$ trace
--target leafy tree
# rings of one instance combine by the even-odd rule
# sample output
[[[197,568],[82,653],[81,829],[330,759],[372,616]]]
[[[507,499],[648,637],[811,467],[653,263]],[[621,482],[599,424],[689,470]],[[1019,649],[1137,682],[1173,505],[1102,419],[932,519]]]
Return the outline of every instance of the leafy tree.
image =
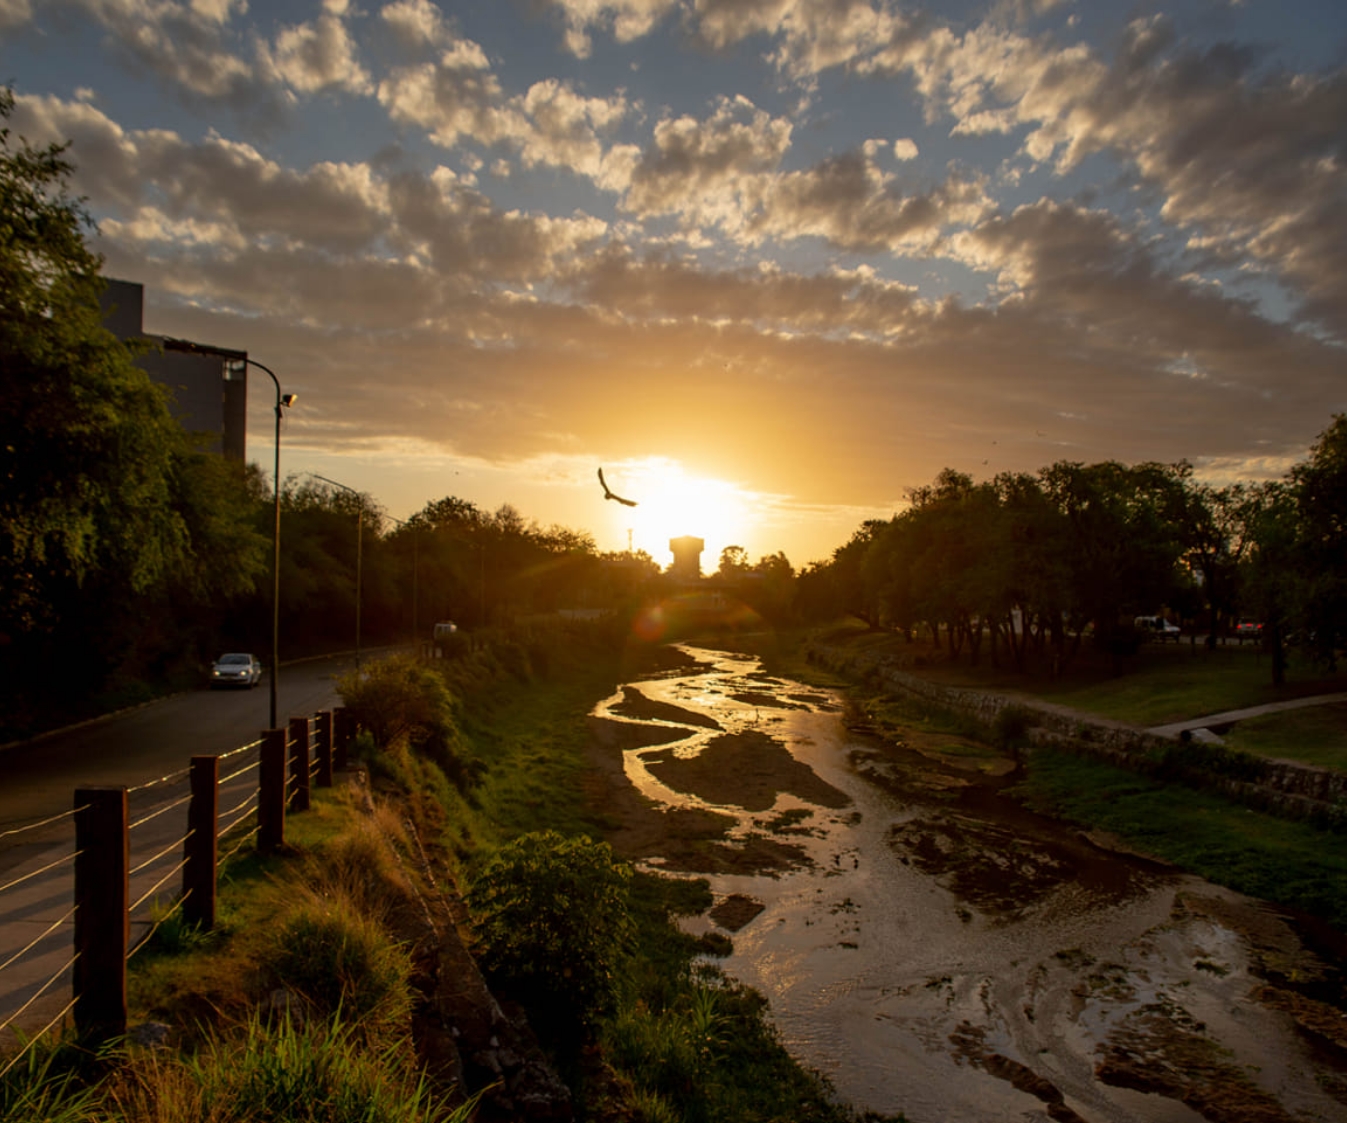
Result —
[[[611,1009],[615,998],[616,971],[634,936],[629,901],[630,867],[616,860],[608,844],[584,837],[568,838],[552,830],[523,835],[490,858],[473,879],[467,898],[484,969],[551,1025],[569,1022],[590,1028],[598,1016]]]
[[[1308,644],[1322,662],[1333,666],[1336,649],[1347,636],[1347,414],[1338,414],[1312,446],[1309,459],[1291,468],[1290,481],[1300,534],[1300,569],[1305,581],[1302,629]]]
[[[70,589],[101,572],[115,574],[126,589],[142,593],[191,560],[190,534],[175,501],[174,474],[177,460],[191,452],[184,433],[168,413],[164,392],[136,367],[127,348],[101,326],[101,259],[86,247],[83,234],[93,226],[81,203],[66,193],[72,167],[59,144],[36,150],[23,141],[15,148],[6,127],[0,129],[0,367],[6,372],[0,388],[0,578],[7,593],[0,611],[0,627],[15,633],[53,625],[57,607]],[[0,91],[0,117],[7,120],[13,108],[12,91]]]

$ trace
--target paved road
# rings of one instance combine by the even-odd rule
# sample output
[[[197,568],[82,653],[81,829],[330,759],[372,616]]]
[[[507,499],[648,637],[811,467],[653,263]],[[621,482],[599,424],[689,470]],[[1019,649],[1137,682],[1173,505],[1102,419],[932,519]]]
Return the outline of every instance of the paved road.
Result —
[[[224,752],[257,739],[269,720],[269,700],[266,679],[251,691],[195,691],[173,696],[109,718],[0,751],[0,832],[71,809],[73,790],[79,786],[132,786],[187,766],[192,756]],[[349,668],[350,660],[339,658],[300,663],[282,668],[278,692],[278,721],[338,706],[334,678]]]
[[[15,1025],[32,1034],[69,1001],[68,963],[71,952],[73,881],[73,818],[68,816],[77,786],[125,786],[135,790],[129,799],[132,823],[186,794],[186,779],[143,787],[149,781],[183,771],[193,755],[223,754],[258,740],[269,719],[269,697],[265,681],[253,691],[198,691],[174,696],[137,709],[0,752],[0,885],[0,912],[0,1025],[31,999],[35,1004]],[[187,810],[184,804],[132,828],[132,866],[145,865],[131,877],[131,901],[153,893],[156,882],[169,875],[160,894],[170,899],[178,885],[172,871],[179,860]],[[307,715],[339,705],[334,679],[351,666],[349,659],[329,659],[282,667],[278,694],[278,719]],[[255,768],[236,779],[220,796],[220,825],[227,826],[235,816],[228,814],[257,787]],[[154,896],[133,911],[132,942],[149,928]],[[222,764],[222,777],[256,761],[256,750],[235,755]],[[58,821],[30,831],[20,827],[60,815]],[[41,986],[55,975],[60,978],[46,994],[39,994]],[[47,871],[14,884],[39,869]],[[0,1031],[0,1047],[10,1034]],[[40,938],[30,952],[22,950]]]

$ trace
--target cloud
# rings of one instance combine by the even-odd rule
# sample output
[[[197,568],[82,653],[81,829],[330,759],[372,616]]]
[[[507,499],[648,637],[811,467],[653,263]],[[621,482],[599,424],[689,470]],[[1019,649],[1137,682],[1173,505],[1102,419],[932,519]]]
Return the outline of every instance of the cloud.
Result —
[[[911,73],[931,119],[953,117],[955,135],[1022,132],[1021,153],[1030,160],[1068,174],[1094,153],[1109,153],[1160,195],[1162,219],[1206,253],[1211,268],[1251,259],[1299,296],[1302,312],[1341,340],[1347,340],[1347,176],[1340,123],[1347,118],[1347,67],[1316,75],[1266,70],[1259,52],[1223,42],[1201,48],[1180,41],[1168,21],[1155,16],[1130,23],[1114,59],[1107,63],[1082,44],[1060,45],[1049,37],[1031,38],[986,22],[960,36],[945,27],[876,53],[856,64],[864,73]]]
[[[677,213],[690,222],[717,224],[732,230],[742,225],[743,215],[758,205],[769,174],[776,169],[790,145],[792,126],[788,120],[772,116],[741,97],[719,99],[712,114],[702,121],[687,115],[659,121],[653,131],[653,142],[632,166],[622,206],[640,218]]]
[[[981,176],[956,171],[936,186],[921,190],[904,190],[894,177],[882,171],[863,149],[830,158],[806,170],[783,175],[774,182],[759,213],[747,225],[752,238],[794,239],[819,236],[840,249],[863,252],[920,253],[929,251],[949,227],[973,224],[992,207]]]
[[[399,40],[405,47],[414,49],[425,46],[441,46],[449,41],[452,35],[439,8],[428,0],[396,0],[383,7],[380,13],[381,17],[395,33]]]
[[[357,59],[355,44],[343,18],[347,13],[346,0],[324,0],[324,10],[315,21],[281,28],[271,48],[261,47],[259,51],[264,67],[299,93],[311,94],[331,89],[340,89],[359,94],[372,92],[371,77]]]
[[[680,6],[680,0],[551,0],[549,5],[560,12],[564,27],[564,46],[577,58],[588,58],[592,49],[591,29],[601,29],[612,34],[618,43],[626,43],[646,35],[672,10]]]
[[[256,105],[263,98],[258,89],[255,67],[230,44],[227,23],[233,15],[246,9],[246,5],[225,0],[185,4],[169,0],[70,0],[72,6],[98,20],[109,32],[115,45],[137,63],[194,98],[228,103],[237,108]]]
[[[0,31],[25,25],[32,19],[32,8],[30,0],[0,0]]]
[[[47,98],[19,97],[13,124],[35,143],[69,137],[78,156],[75,187],[98,197],[105,237],[127,252],[183,254],[203,264],[211,258],[236,270],[244,260],[260,263],[253,281],[257,300],[276,300],[293,309],[300,298],[276,290],[274,279],[309,270],[318,292],[332,288],[319,274],[339,260],[346,269],[417,273],[434,267],[450,279],[488,277],[495,282],[513,283],[543,278],[566,256],[604,233],[604,223],[584,216],[563,219],[501,211],[447,169],[383,176],[366,163],[317,162],[302,170],[284,168],[249,145],[212,135],[196,145],[167,130],[125,131],[92,106]],[[308,322],[326,318],[318,300],[301,314]],[[360,313],[343,307],[340,314],[360,323]]]

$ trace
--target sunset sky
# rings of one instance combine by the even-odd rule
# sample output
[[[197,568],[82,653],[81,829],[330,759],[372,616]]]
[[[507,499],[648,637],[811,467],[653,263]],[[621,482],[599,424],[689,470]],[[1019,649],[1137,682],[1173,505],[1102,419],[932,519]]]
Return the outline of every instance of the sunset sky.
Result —
[[[447,494],[593,533],[600,549],[646,548],[664,564],[671,535],[703,536],[708,571],[729,543],[756,557],[782,549],[796,566],[828,556],[865,518],[889,516],[945,466],[982,478],[1066,460],[1190,460],[1212,479],[1278,477],[1347,404],[1347,7],[1343,0],[1192,0],[1154,4],[1045,0],[913,5],[865,0],[394,0],[0,0],[0,76],[19,96],[11,128],[34,142],[69,139],[108,274],[146,285],[146,330],[247,350],[300,396],[283,435],[283,474],[314,471],[370,493],[399,519]],[[248,457],[270,466],[272,386],[252,377]],[[634,510],[602,499],[598,466],[614,490],[641,502]]]

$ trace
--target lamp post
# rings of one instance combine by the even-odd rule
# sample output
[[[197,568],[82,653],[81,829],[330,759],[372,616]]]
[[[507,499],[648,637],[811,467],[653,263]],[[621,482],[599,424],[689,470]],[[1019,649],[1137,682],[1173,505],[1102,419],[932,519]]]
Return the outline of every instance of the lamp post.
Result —
[[[358,501],[357,512],[356,592],[355,619],[356,665],[358,673],[362,663],[361,626],[362,580],[363,513],[364,503],[363,494],[351,487],[315,473],[308,473],[314,478],[344,490],[356,496]]]
[[[275,423],[273,480],[272,620],[271,661],[269,680],[269,729],[277,729],[277,697],[279,670],[279,602],[280,498],[280,458],[282,408],[292,407],[297,399],[296,393],[283,394],[277,377],[271,369],[239,352],[229,352],[185,340],[165,337],[162,341],[164,350],[220,357],[228,364],[241,364],[258,368],[270,377],[275,388]]]

